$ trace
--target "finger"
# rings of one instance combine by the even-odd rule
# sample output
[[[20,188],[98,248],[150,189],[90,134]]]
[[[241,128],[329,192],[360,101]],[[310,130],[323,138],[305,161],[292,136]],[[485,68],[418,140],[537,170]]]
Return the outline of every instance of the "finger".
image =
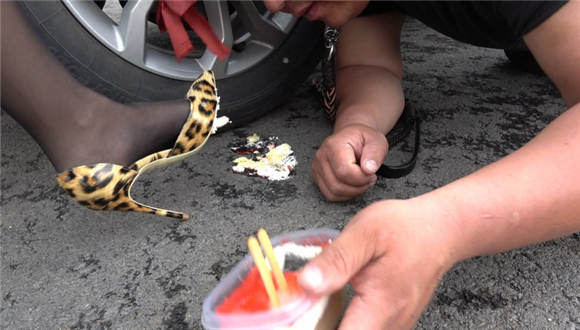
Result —
[[[300,17],[304,15],[309,9],[312,5],[312,1],[295,1],[289,0],[291,1],[286,1],[284,7],[282,11],[289,13],[296,17]]]
[[[367,190],[375,183],[371,182],[370,184],[360,187],[356,187],[348,186],[334,180],[330,183],[328,179],[321,179],[319,174],[314,180],[318,187],[321,192],[326,199],[331,202],[340,202],[349,200],[364,193]]]
[[[351,186],[356,186],[358,187],[367,185],[373,181],[373,176],[365,173],[357,163],[357,159],[356,157],[357,151],[349,144],[343,144],[338,148],[334,148],[333,152],[329,154],[328,159],[330,167],[338,181]]]
[[[317,179],[319,180],[315,180],[316,185],[317,185],[319,190],[326,200],[332,202],[339,202],[349,200],[345,198],[334,193],[327,187],[325,181],[324,183],[324,180]]]
[[[327,161],[317,161],[313,163],[312,171],[313,179],[326,199],[330,201],[345,201],[362,194],[376,183],[376,178],[370,182],[362,186],[353,186],[340,182],[334,175],[334,173]]]
[[[374,139],[376,138],[365,140],[365,141],[361,155],[361,161],[360,159],[361,168],[364,173],[368,175],[373,174],[378,170],[384,159],[387,154],[388,148],[387,140],[383,137],[382,139]]]
[[[283,0],[264,0],[264,3],[267,9],[271,12],[277,12],[282,10],[285,6],[285,1]]]
[[[359,185],[354,179],[350,180],[352,176],[358,175],[361,171],[359,165],[347,166],[353,171],[341,171],[344,178],[336,176],[336,172],[341,170],[334,171],[329,161],[325,162],[321,163],[321,167],[324,174],[325,181],[328,187],[337,194],[350,196],[357,195],[363,192],[376,182],[376,175],[365,177],[365,180]]]
[[[328,188],[325,181],[326,181],[324,172],[321,169],[321,165],[318,163],[313,163],[312,171],[312,175],[314,183],[315,183],[322,194],[327,200],[332,202],[337,201],[341,200],[332,192]]]
[[[318,188],[322,194],[328,201],[333,202],[344,201],[348,199],[346,198],[328,188],[326,181],[329,180],[325,178],[325,174],[321,171],[319,167],[313,167],[312,171],[313,179],[314,183],[318,186]]]
[[[313,164],[313,168],[316,168],[321,176],[327,184],[335,182],[359,188],[364,188],[370,184],[371,185],[376,181],[371,174],[370,176],[364,174],[356,162],[356,157],[354,153],[354,148],[348,144],[341,144],[340,147],[324,147],[317,152]]]
[[[355,277],[351,278],[350,283],[357,294],[351,301],[343,317],[341,324],[340,329],[407,329],[400,322],[405,312],[401,307],[405,305],[403,301],[411,296],[408,293],[401,289],[406,287],[404,282],[409,281],[409,275],[402,276],[403,283],[399,283],[401,277],[395,275],[401,271],[396,262],[394,264],[391,259],[386,260],[384,254],[381,256],[374,256],[372,261],[366,264],[363,269],[356,274]],[[350,222],[354,224],[352,225],[356,227],[356,222]]]
[[[303,289],[307,292],[314,295],[322,295],[331,293],[343,287],[349,280],[356,273],[374,257],[376,241],[373,228],[365,224],[361,225],[356,224],[346,229],[337,237],[333,243],[329,245],[315,258],[306,265],[299,274],[299,282]]]
[[[406,286],[406,283],[394,283],[388,279],[388,275],[385,274],[385,278],[380,287],[375,287],[367,292],[363,292],[352,298],[344,314],[340,325],[339,330],[362,329],[379,329],[383,330],[390,329],[396,330],[405,329],[412,329],[420,317],[425,307],[429,301],[434,289],[429,291],[431,293],[424,295],[425,299],[415,300],[414,297],[409,298],[409,294],[402,296],[401,291],[396,289]]]
[[[351,302],[346,310],[340,325],[339,330],[362,329],[385,329],[385,327],[389,322],[387,321],[391,313],[385,311],[386,298],[380,302],[382,295],[374,297],[357,295],[351,299]]]

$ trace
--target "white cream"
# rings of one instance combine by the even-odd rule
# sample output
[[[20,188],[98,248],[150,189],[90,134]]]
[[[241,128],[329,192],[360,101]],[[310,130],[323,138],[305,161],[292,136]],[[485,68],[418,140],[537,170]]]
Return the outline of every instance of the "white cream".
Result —
[[[214,122],[211,132],[211,134],[215,134],[219,128],[223,127],[226,125],[231,123],[230,119],[226,116],[220,116],[215,119]]]
[[[257,175],[273,181],[287,180],[297,163],[296,158],[292,155],[293,152],[289,144],[285,143],[275,147],[266,146],[270,149],[265,156],[258,156],[256,160],[245,157],[236,158],[233,162],[236,164],[231,169],[237,173],[243,173],[247,170],[255,171]],[[255,134],[247,138],[247,146],[251,146],[259,141],[259,136],[255,135]]]
[[[299,245],[293,242],[289,242],[281,245],[276,246],[274,249],[274,253],[279,264],[282,269],[284,269],[286,255],[290,255],[303,259],[308,260],[312,259],[319,254],[322,250],[321,246],[311,245]]]

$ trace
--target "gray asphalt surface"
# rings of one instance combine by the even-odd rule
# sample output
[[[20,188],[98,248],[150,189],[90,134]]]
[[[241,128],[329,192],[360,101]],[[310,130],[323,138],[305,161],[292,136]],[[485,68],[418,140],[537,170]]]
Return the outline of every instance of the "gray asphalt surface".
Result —
[[[96,212],[77,206],[57,187],[52,167],[35,142],[6,114],[2,112],[1,211],[1,288],[0,327],[4,329],[110,328],[199,329],[202,300],[231,267],[246,254],[246,238],[262,226],[272,235],[304,228],[325,227],[341,229],[359,209],[379,199],[411,197],[441,186],[477,169],[517,149],[566,108],[548,78],[510,70],[502,51],[479,48],[457,43],[412,21],[404,29],[403,47],[406,75],[405,88],[408,98],[418,109],[423,120],[421,146],[418,166],[409,176],[399,179],[380,179],[376,186],[363,196],[347,203],[327,203],[310,180],[310,167],[314,152],[331,129],[308,85],[295,92],[279,110],[245,127],[225,132],[213,137],[199,154],[179,164],[147,174],[136,184],[134,194],[147,203],[192,213],[189,222],[177,222],[145,214]],[[417,325],[417,329],[580,329],[580,234],[497,255],[472,259],[456,265],[443,279],[430,304]],[[268,136],[274,135],[291,144],[299,162],[295,176],[285,182],[274,182],[232,174],[230,169],[233,156],[228,145],[252,133]]]

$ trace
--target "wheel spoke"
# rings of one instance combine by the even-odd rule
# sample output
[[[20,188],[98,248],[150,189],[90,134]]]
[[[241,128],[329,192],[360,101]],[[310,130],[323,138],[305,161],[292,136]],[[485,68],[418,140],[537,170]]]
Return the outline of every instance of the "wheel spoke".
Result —
[[[233,41],[233,33],[228,9],[228,5],[226,1],[219,1],[212,0],[208,1],[204,1],[204,4],[207,17],[212,29],[216,35],[226,46],[231,48]],[[198,59],[198,62],[202,68],[211,69],[213,70],[216,77],[224,77],[227,72],[227,59],[219,60],[216,55],[207,49],[206,50],[202,57]]]
[[[105,6],[104,11],[91,0],[60,0],[64,4],[83,27],[101,43],[118,56],[136,66],[155,74],[173,79],[190,80],[198,75],[201,70],[212,69],[218,78],[222,79],[246,71],[259,63],[275,50],[290,34],[297,20],[289,14],[263,12],[251,0],[204,0],[200,2],[205,8],[205,12],[212,29],[219,39],[230,48],[234,45],[234,38],[239,38],[240,47],[233,51],[228,59],[220,60],[208,49],[199,58],[191,57],[184,58],[181,62],[177,62],[173,53],[164,47],[148,40],[148,29],[150,25],[148,21],[149,11],[158,3],[153,0],[127,0],[124,6]],[[230,3],[236,10],[236,15],[230,15]]]
[[[276,47],[287,35],[274,24],[261,15],[254,3],[248,0],[242,0],[240,1],[233,1],[232,3],[238,13],[238,16],[244,26],[251,34],[254,40],[265,44],[271,48]]]
[[[146,37],[147,15],[153,3],[153,0],[139,0],[135,1],[128,1],[123,10],[119,25],[119,30],[121,41],[123,46],[120,52],[124,58],[134,63],[144,63],[146,47]]]

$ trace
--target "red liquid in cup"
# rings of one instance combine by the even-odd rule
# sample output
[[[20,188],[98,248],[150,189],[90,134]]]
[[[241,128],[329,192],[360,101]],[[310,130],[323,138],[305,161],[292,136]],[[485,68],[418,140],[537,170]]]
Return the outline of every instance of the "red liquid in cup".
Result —
[[[222,314],[261,312],[271,310],[271,305],[264,284],[256,267],[252,267],[248,275],[236,289],[216,308],[216,312]],[[302,294],[302,290],[297,282],[297,272],[285,272],[284,276],[288,284],[288,291],[281,297],[281,303],[283,304],[292,300],[292,297],[298,296]]]
[[[202,312],[202,324],[205,329],[236,329],[269,330],[273,329],[306,330],[335,330],[346,303],[346,295],[344,289],[324,297],[309,297],[304,294],[297,282],[297,272],[288,270],[284,274],[289,287],[286,294],[278,293],[282,304],[276,308],[272,308],[263,283],[250,255],[243,258],[218,284],[204,301]],[[305,246],[316,246],[325,247],[340,234],[336,230],[320,228],[288,233],[272,238],[273,247],[287,243],[293,243]]]

